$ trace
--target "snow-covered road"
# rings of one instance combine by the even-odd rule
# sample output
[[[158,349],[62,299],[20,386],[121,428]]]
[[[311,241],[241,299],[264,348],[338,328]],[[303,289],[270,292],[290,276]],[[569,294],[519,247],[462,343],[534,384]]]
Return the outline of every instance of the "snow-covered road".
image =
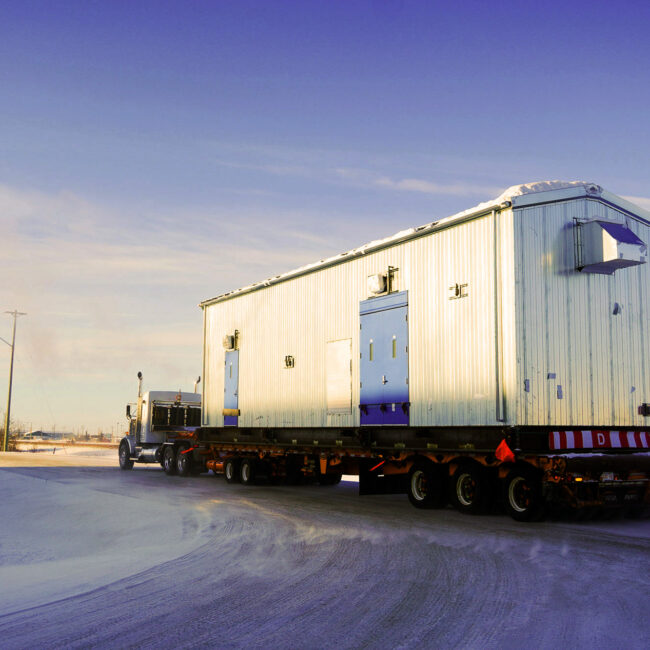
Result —
[[[650,520],[518,524],[503,516],[467,517],[453,511],[416,511],[403,496],[357,497],[355,484],[345,482],[336,487],[234,487],[213,476],[183,479],[166,477],[159,468],[137,467],[129,473],[97,460],[92,467],[63,461],[48,467],[37,459],[3,460],[0,454],[0,647],[205,647],[324,648],[394,647],[535,648],[591,647],[646,648],[650,637],[649,601]]]

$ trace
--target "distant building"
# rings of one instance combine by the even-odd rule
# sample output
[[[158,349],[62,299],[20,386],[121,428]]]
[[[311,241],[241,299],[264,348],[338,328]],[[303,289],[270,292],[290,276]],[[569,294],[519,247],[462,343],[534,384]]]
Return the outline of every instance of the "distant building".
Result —
[[[56,440],[69,439],[73,437],[73,433],[63,432],[49,432],[38,430],[26,433],[19,435],[19,440]]]

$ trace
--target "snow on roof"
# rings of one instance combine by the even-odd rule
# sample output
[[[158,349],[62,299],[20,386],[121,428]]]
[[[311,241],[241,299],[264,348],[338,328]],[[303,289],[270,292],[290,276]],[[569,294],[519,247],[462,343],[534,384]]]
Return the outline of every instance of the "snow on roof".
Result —
[[[601,193],[602,189],[598,184],[582,181],[568,181],[555,180],[551,181],[542,181],[510,186],[498,197],[493,201],[500,203],[519,196],[563,189],[584,187],[590,194]]]
[[[445,218],[439,219],[415,228],[406,229],[388,237],[371,241],[359,247],[332,257],[326,258],[265,280],[215,297],[202,302],[199,306],[203,307],[213,302],[226,299],[305,274],[309,272],[324,268],[390,245],[423,234],[427,231],[464,218],[498,208],[518,197],[541,193],[584,188],[585,194],[600,195],[603,190],[598,184],[582,181],[554,181],[541,181],[511,186],[496,198],[479,204],[471,208]]]

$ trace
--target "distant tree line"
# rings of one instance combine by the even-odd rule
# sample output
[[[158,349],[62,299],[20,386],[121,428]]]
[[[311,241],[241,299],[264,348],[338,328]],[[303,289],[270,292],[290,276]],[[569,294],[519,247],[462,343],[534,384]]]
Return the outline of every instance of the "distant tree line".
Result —
[[[9,428],[8,451],[16,451],[16,439],[24,430],[24,424],[14,419],[11,419]],[[5,414],[3,411],[0,415],[0,451],[2,451],[2,446],[4,441],[5,427]]]

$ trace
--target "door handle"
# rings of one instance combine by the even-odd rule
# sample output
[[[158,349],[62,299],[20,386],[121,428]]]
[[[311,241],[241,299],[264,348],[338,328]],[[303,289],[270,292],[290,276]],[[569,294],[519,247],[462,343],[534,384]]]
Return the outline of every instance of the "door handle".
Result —
[[[385,375],[382,375],[382,383],[384,384],[388,383],[388,380],[387,380]]]

